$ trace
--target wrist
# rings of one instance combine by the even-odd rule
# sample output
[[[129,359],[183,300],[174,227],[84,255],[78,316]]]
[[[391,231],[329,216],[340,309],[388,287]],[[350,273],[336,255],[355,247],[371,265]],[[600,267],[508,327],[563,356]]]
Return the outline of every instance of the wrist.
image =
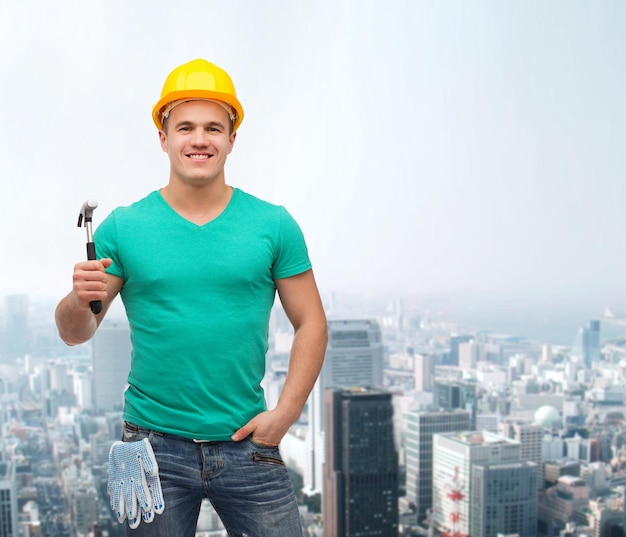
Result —
[[[274,409],[274,413],[280,417],[281,421],[288,422],[290,425],[297,421],[300,416],[302,412],[302,406],[297,405],[284,402],[279,401]]]

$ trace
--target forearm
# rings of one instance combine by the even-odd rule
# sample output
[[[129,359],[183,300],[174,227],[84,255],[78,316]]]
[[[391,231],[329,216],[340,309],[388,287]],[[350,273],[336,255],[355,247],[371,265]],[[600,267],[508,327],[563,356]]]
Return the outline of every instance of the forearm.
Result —
[[[96,317],[89,308],[85,309],[77,305],[70,293],[58,303],[55,313],[55,320],[59,335],[64,342],[68,345],[74,345],[86,342],[94,335],[98,325]]]
[[[304,324],[296,330],[291,352],[287,376],[276,407],[277,411],[287,416],[291,423],[295,422],[299,417],[310,393],[319,375],[322,366],[327,344],[327,328],[325,319],[320,319],[308,324]]]

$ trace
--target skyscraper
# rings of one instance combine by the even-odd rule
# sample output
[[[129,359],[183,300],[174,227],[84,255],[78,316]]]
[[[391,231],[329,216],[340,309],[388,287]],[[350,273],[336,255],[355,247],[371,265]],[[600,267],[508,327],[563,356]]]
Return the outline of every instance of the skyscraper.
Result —
[[[421,392],[428,391],[432,391],[433,387],[433,382],[435,367],[435,356],[431,354],[416,354],[414,357],[414,375],[415,389]]]
[[[527,520],[537,520],[537,482],[539,469],[534,462],[522,462],[520,442],[487,432],[465,432],[459,433],[436,434],[433,439],[433,500],[435,524],[439,531],[448,531],[462,535],[494,537],[499,533],[512,534],[518,533],[522,537],[534,537],[536,529],[534,525],[529,525]]]
[[[354,387],[345,389],[339,388],[327,389],[325,393],[326,449],[326,462],[324,466],[323,510],[325,537],[355,537],[360,536],[383,537],[398,537],[398,457],[393,438],[393,410],[390,393],[379,389]]]
[[[600,358],[600,320],[592,320],[588,322],[587,326],[583,328],[582,336],[583,356],[583,360],[586,368],[591,369],[594,363],[598,362]]]
[[[14,467],[11,462],[4,462],[0,460],[0,537],[18,537],[18,520],[16,479],[15,481]]]
[[[470,430],[470,414],[465,409],[448,410],[412,412],[407,413],[407,421],[405,447],[406,459],[406,500],[414,506],[418,522],[422,522],[425,518],[428,510],[432,508],[433,460],[433,435],[438,433],[457,432]]]
[[[5,347],[4,352],[8,358],[22,357],[30,351],[29,303],[29,297],[26,295],[9,295],[5,297],[6,308],[5,337]]]
[[[373,320],[330,320],[328,324],[328,344],[321,373],[311,393],[307,406],[307,415],[308,427],[306,441],[307,455],[305,465],[304,492],[308,494],[320,493],[323,485],[324,440],[324,420],[323,409],[325,388],[351,386],[382,387],[383,365],[383,353],[381,331],[377,322]]]
[[[129,326],[125,323],[121,324],[114,323],[101,326],[94,336],[92,349],[93,357],[94,405],[96,409],[105,410],[113,410],[121,408],[123,403],[123,394],[127,381],[130,365],[131,347]]]

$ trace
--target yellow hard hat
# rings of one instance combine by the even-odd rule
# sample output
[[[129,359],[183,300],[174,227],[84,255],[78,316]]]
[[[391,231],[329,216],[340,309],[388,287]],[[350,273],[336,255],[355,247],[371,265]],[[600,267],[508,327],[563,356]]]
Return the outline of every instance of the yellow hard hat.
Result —
[[[233,132],[237,129],[243,118],[243,109],[236,96],[234,85],[228,73],[219,67],[203,59],[196,59],[174,69],[165,80],[160,99],[154,107],[152,112],[153,120],[158,129],[162,129],[162,119],[163,112],[167,105],[179,101],[202,99],[217,101],[224,103],[232,110]]]

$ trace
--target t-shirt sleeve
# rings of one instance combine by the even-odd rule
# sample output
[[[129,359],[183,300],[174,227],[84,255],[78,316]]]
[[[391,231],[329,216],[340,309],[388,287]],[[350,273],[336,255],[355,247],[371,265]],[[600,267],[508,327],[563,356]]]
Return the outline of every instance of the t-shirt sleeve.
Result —
[[[106,272],[123,279],[124,277],[123,268],[120,260],[117,236],[117,228],[115,215],[114,211],[100,223],[94,234],[94,241],[96,249],[96,255],[98,259],[103,258],[111,258],[113,262]]]
[[[277,257],[272,268],[272,278],[277,279],[286,278],[300,274],[312,268],[303,234],[300,227],[295,220],[284,207],[280,207],[279,244]]]

